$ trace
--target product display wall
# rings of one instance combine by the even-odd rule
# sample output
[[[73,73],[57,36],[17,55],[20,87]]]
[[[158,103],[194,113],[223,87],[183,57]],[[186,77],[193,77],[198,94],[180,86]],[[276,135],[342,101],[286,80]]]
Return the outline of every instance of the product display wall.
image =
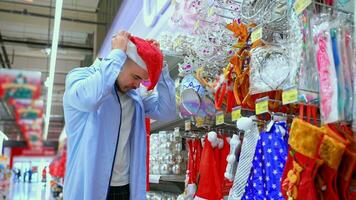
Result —
[[[172,15],[171,22],[177,28],[177,32],[162,33],[159,40],[164,51],[184,56],[183,61],[178,65],[179,73],[176,83],[177,110],[181,119],[169,124],[157,126],[156,131],[167,131],[151,135],[150,174],[171,175],[185,175],[184,191],[177,189],[178,199],[301,199],[355,199],[356,139],[355,129],[356,87],[355,46],[353,13],[349,11],[350,2],[318,1],[266,1],[262,0],[248,1],[210,1],[186,0],[175,2],[175,11]],[[162,160],[172,161],[183,158],[182,173],[175,173],[166,163],[162,164],[158,162],[160,156]],[[180,154],[165,155],[161,149],[169,146],[171,152],[186,149],[186,159]],[[170,139],[174,126],[180,127],[172,133],[183,138],[182,142],[174,144]]]

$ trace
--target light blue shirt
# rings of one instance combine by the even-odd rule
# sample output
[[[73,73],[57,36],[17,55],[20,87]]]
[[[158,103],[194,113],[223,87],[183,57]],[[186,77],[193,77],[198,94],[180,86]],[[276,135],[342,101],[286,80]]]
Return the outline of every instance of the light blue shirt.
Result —
[[[117,93],[115,82],[127,57],[123,51],[117,49],[112,51],[109,55],[100,62],[94,63],[91,67],[77,68],[71,71],[66,78],[66,88],[63,99],[64,113],[68,140],[66,175],[64,181],[64,199],[67,200],[106,200],[108,192],[120,130],[122,117],[120,100]],[[174,83],[169,75],[168,68],[164,67],[159,81],[156,87],[157,92],[143,98],[138,93],[136,90],[131,90],[126,93],[134,100],[135,112],[132,122],[132,129],[129,141],[130,143],[130,200],[137,200],[146,199],[146,139],[145,116],[158,120],[173,120],[176,116],[175,90]]]

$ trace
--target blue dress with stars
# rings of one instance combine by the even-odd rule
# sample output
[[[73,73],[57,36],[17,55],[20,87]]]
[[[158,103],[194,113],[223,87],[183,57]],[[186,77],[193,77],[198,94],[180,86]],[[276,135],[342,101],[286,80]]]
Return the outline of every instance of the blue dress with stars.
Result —
[[[285,122],[275,122],[269,131],[264,132],[260,133],[260,136],[257,145],[254,159],[253,164],[247,184],[245,188],[245,192],[242,198],[244,200],[252,199],[257,200],[284,200],[281,191],[281,179],[287,158],[288,152],[288,130]]]

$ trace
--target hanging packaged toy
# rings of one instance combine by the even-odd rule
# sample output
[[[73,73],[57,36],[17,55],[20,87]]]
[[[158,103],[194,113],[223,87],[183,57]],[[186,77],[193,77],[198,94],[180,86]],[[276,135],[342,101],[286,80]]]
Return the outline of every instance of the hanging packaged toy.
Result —
[[[280,46],[264,46],[262,47],[258,47],[252,50],[251,62],[250,83],[250,94],[254,94],[266,92],[276,90],[281,90],[286,89],[292,87],[296,85],[296,80],[297,68],[291,66],[289,57],[287,53],[288,49],[284,47]]]
[[[328,22],[323,22],[320,24],[314,26],[314,40],[316,48],[316,58],[318,71],[319,75],[320,95],[320,105],[322,118],[324,123],[330,123],[334,122],[339,121],[339,117],[338,106],[338,98],[337,77],[335,69],[335,64],[332,49],[331,38],[328,27],[330,27]]]

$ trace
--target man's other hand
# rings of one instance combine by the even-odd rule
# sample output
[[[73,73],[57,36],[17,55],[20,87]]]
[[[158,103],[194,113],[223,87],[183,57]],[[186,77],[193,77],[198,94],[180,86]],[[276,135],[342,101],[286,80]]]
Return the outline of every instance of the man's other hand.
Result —
[[[122,49],[125,53],[127,49],[127,45],[129,40],[131,36],[131,34],[125,31],[120,31],[120,32],[114,35],[113,34],[112,43],[112,50],[115,49]]]

